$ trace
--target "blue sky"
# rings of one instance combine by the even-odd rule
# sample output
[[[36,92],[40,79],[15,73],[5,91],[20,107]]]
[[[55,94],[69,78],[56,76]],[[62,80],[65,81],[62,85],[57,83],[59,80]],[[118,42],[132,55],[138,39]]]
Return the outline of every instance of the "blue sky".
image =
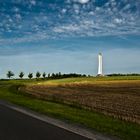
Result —
[[[103,62],[104,73],[140,73],[140,4],[140,0],[0,0],[0,73],[0,78],[6,78],[5,74],[8,70],[12,70],[17,76],[20,71],[24,71],[26,74],[30,72],[35,72],[37,71],[49,73],[56,72],[68,73],[72,72],[89,74],[93,75],[97,75],[97,56],[100,51],[103,55]]]

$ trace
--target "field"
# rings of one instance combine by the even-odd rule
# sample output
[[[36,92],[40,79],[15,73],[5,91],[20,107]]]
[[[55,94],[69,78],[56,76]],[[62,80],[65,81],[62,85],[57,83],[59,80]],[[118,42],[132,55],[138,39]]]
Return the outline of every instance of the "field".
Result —
[[[140,80],[110,80],[112,79],[107,80],[104,78],[105,79],[95,80],[91,80],[93,79],[87,80],[83,80],[79,79],[79,81],[68,81],[71,80],[75,80],[73,79],[59,80],[50,82],[42,83],[35,84],[24,87],[22,90],[26,91],[26,93],[30,94],[38,98],[41,98],[47,100],[59,102],[75,106],[84,108],[90,110],[102,113],[106,115],[113,116],[114,118],[118,118],[122,120],[133,122],[140,124]]]
[[[90,131],[99,132],[110,136],[114,136],[124,140],[140,140],[140,123],[139,125],[140,117],[140,76],[122,76],[120,77],[102,77],[80,78],[71,78],[55,80],[32,79],[32,80],[25,79],[21,80],[0,80],[0,100],[5,100],[13,103],[47,115],[73,124],[88,128]]]

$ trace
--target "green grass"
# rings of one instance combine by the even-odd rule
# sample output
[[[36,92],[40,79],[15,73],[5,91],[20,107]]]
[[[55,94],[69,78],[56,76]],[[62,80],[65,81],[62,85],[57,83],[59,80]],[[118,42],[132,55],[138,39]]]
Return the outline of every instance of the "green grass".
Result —
[[[6,100],[15,104],[29,108],[33,110],[56,118],[61,119],[70,123],[74,123],[82,125],[89,128],[106,134],[113,135],[125,140],[139,140],[140,138],[140,125],[132,123],[126,122],[103,115],[99,113],[89,111],[58,103],[46,101],[41,100],[27,96],[18,92],[17,91],[17,87],[18,89],[19,85],[29,84],[41,82],[42,81],[29,80],[31,81],[25,80],[11,80],[9,81],[0,81],[0,99]],[[61,83],[85,81],[89,80],[90,81],[95,81],[100,79],[105,80],[107,79],[105,78],[77,78],[67,78],[69,79],[52,80],[47,82]],[[125,80],[126,78],[122,77],[114,78],[114,77],[108,78],[107,80],[121,80],[121,79]],[[130,80],[134,79],[134,77],[129,77]],[[140,78],[137,77],[136,80]]]

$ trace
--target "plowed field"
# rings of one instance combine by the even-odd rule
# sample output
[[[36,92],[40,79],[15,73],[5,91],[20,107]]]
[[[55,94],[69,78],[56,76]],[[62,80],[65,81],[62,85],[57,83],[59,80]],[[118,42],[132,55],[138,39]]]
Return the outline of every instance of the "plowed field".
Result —
[[[81,82],[73,83],[51,84],[39,84],[27,86],[21,89],[22,90],[27,93],[42,99],[47,100],[55,101],[84,108],[93,111],[100,112],[106,115],[113,116],[114,118],[118,118],[127,121],[134,122],[140,124],[140,80],[124,80],[118,81],[120,80],[116,81],[99,81],[83,83]]]

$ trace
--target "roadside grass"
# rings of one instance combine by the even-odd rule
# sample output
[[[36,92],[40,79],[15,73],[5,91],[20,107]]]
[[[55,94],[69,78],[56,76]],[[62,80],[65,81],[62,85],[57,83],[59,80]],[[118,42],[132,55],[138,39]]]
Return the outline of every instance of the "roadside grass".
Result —
[[[26,107],[33,110],[47,115],[53,117],[60,119],[69,123],[75,123],[81,125],[90,129],[104,133],[104,134],[116,136],[124,140],[139,140],[140,138],[140,125],[119,120],[120,119],[115,119],[111,117],[106,116],[102,114],[98,113],[95,112],[73,107],[68,105],[61,104],[59,103],[41,100],[19,93],[17,89],[22,85],[28,84],[32,84],[37,83],[43,81],[38,81],[32,80],[28,81],[28,80],[12,80],[8,81],[0,81],[0,99],[5,100],[6,100],[15,104]],[[80,78],[69,78],[67,79],[52,80],[47,82],[56,83],[60,83],[83,81],[88,81],[86,80],[93,81],[97,79],[89,78],[84,79]],[[122,77],[118,78],[115,77],[114,79],[123,79],[124,80]],[[112,76],[111,79],[106,79],[108,80],[113,80]],[[130,80],[134,78],[131,77]],[[104,78],[102,79],[102,78],[100,79],[105,80]],[[138,79],[137,77],[136,80]]]

